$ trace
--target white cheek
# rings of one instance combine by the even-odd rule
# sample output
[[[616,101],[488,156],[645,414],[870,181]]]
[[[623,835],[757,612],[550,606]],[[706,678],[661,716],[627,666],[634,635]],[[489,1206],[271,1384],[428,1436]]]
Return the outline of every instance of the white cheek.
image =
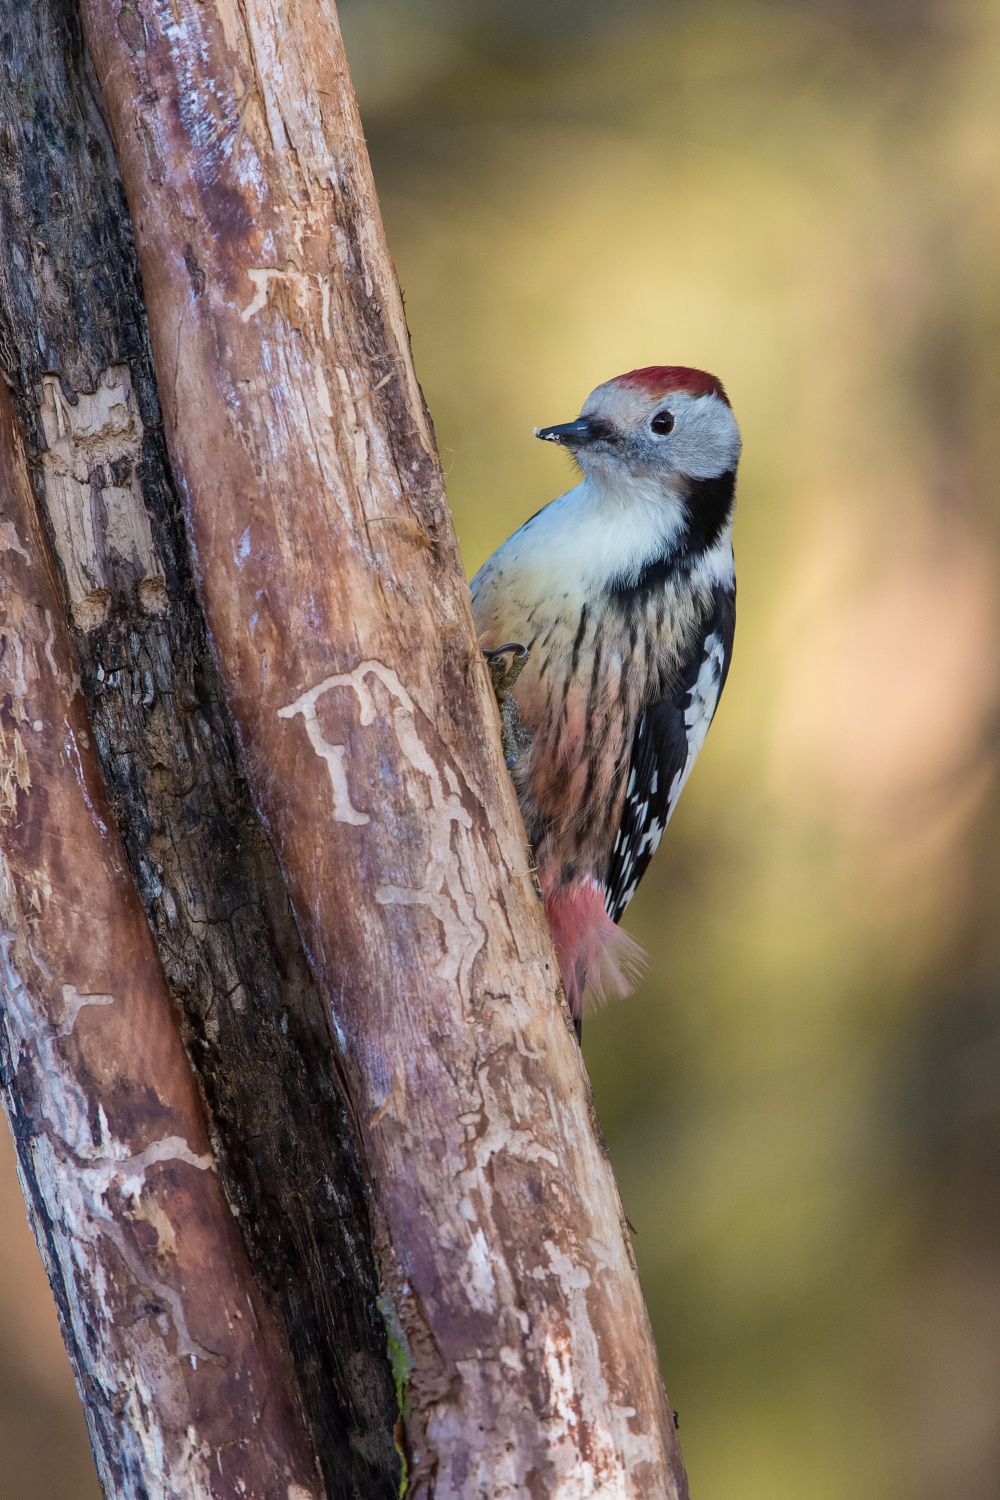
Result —
[[[715,396],[679,401],[677,409],[677,425],[669,440],[669,456],[671,464],[680,472],[694,478],[709,478],[735,468],[740,455],[741,443],[738,426],[730,408]]]

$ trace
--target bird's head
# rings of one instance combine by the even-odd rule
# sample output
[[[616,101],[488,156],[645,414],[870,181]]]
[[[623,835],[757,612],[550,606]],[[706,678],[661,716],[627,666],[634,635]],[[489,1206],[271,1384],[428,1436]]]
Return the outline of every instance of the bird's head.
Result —
[[[682,366],[655,366],[632,371],[600,385],[586,398],[579,419],[565,424],[535,430],[538,437],[567,447],[590,480],[602,489],[619,490],[637,481],[662,485],[665,489],[682,492],[701,482],[735,474],[741,448],[739,430],[721,381],[706,372]]]

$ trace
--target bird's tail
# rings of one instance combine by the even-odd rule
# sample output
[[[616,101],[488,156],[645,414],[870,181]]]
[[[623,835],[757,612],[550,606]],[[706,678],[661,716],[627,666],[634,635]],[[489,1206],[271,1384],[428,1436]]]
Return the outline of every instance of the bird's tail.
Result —
[[[612,998],[625,998],[637,983],[646,961],[646,955],[640,945],[612,921],[605,908],[603,888],[594,880],[589,878],[566,885],[543,881],[543,897],[568,1003],[574,1020],[580,1021],[586,1001],[588,1008],[595,1008]]]

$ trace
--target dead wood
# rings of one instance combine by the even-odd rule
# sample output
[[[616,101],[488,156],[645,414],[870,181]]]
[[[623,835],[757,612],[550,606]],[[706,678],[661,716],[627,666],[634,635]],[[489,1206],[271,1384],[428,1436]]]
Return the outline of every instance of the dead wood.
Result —
[[[496,709],[477,645],[434,443],[411,363],[402,305],[386,247],[333,5],[87,0],[83,8],[135,224],[167,437],[189,527],[198,584],[253,797],[275,843],[314,975],[332,1019],[373,1185],[382,1270],[413,1354],[406,1433],[414,1494],[456,1496],[686,1495],[686,1482],[623,1219],[525,855],[523,832],[502,760]]]
[[[395,1496],[400,1481],[393,1432],[397,1411],[360,1164],[332,1047],[330,1022],[308,969],[274,853],[251,805],[193,587],[184,528],[166,454],[132,231],[115,155],[76,11],[64,0],[5,6],[0,77],[0,360],[25,430],[33,486],[52,541],[92,731],[116,823],[182,1019],[184,1040],[206,1102],[212,1147],[259,1284],[293,1357],[298,1391],[321,1460],[330,1500]]]
[[[271,1495],[306,1500],[318,1490],[313,1449],[293,1401],[294,1380],[277,1328],[256,1288],[209,1149],[198,1093],[177,1032],[172,999],[107,806],[59,597],[34,509],[21,442],[6,389],[0,384],[0,557],[3,569],[0,636],[0,975],[4,1003],[0,1028],[0,1076],[32,1223],[46,1265],[83,1402],[104,1494],[124,1500]]]

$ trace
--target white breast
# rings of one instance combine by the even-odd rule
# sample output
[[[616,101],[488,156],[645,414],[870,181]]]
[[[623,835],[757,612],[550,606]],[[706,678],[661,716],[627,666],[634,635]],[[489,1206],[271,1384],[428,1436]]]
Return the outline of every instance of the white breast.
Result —
[[[633,582],[647,563],[666,552],[685,524],[682,500],[657,484],[640,485],[633,480],[621,495],[604,487],[599,491],[586,480],[548,505],[507,540],[482,567],[471,583],[473,600],[485,586],[492,585],[519,595],[523,601],[551,599],[578,605],[596,598],[612,578]]]

